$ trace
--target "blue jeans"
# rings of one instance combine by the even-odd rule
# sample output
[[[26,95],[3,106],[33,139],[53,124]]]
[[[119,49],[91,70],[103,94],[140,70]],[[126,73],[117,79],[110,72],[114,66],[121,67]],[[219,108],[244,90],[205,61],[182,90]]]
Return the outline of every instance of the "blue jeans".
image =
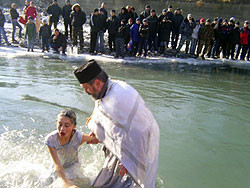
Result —
[[[104,31],[99,31],[97,35],[96,47],[96,51],[99,52],[104,52]]]
[[[15,40],[16,27],[20,28],[19,29],[19,38],[21,38],[22,28],[20,24],[19,24],[17,20],[12,20],[13,31],[12,34],[12,41]]]
[[[197,45],[198,39],[192,38],[191,41],[190,54],[194,55],[195,53],[195,52]]]
[[[115,41],[116,45],[116,56],[118,57],[119,56],[124,57],[124,46],[125,42],[124,38],[116,38],[116,43]]]
[[[3,35],[3,37],[6,43],[9,44],[6,34],[4,27],[0,27],[0,46],[1,44],[1,39],[2,39],[1,35]]]

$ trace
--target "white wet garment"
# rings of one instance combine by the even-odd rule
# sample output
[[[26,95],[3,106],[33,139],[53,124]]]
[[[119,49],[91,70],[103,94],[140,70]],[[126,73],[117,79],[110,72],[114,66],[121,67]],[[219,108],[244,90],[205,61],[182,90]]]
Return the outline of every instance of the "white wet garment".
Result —
[[[108,87],[106,94],[101,100],[97,100],[95,104],[95,108],[93,112],[92,117],[88,125],[91,130],[104,145],[124,166],[128,171],[134,182],[135,182],[142,188],[155,188],[158,163],[159,147],[159,142],[160,138],[158,125],[151,112],[146,106],[144,101],[137,91],[125,82],[109,80]]]
[[[80,175],[80,163],[78,157],[78,148],[81,142],[82,134],[82,133],[77,130],[75,132],[70,141],[66,145],[62,145],[59,143],[57,130],[56,130],[52,132],[45,138],[45,144],[49,147],[55,148],[56,151],[62,165],[64,169],[65,173],[67,179],[76,179]],[[53,166],[53,173],[55,173],[55,170]]]

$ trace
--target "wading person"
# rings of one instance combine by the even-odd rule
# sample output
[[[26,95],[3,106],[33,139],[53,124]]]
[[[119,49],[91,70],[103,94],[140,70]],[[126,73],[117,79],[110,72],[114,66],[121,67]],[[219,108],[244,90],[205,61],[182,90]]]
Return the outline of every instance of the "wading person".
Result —
[[[19,38],[21,38],[22,30],[22,28],[18,21],[19,15],[19,14],[16,9],[16,5],[14,2],[11,6],[10,12],[12,23],[13,28],[12,35],[12,43],[18,43],[15,39],[16,27],[20,28],[19,29]]]
[[[156,121],[140,95],[133,87],[122,81],[116,81],[109,79],[107,75],[93,59],[87,63],[81,66],[74,71],[74,73],[84,91],[91,96],[95,101],[95,108],[92,114],[91,118],[88,122],[88,127],[92,132],[92,136],[97,139],[89,143],[103,143],[104,146],[105,158],[104,166],[97,177],[92,184],[93,187],[112,188],[133,188],[138,187],[151,188],[155,188],[158,162],[159,144],[159,129]]]
[[[73,185],[73,181],[77,179],[81,179],[84,183],[89,184],[86,178],[81,178],[82,174],[78,173],[81,172],[81,164],[78,158],[78,150],[81,145],[86,142],[89,142],[95,138],[88,135],[82,133],[76,129],[76,115],[73,111],[69,109],[65,109],[58,114],[56,124],[57,125],[56,130],[47,135],[45,139],[45,143],[49,150],[49,153],[52,159],[54,165],[53,167],[53,171],[49,178],[46,179],[44,183],[46,185],[52,184],[56,178],[60,178],[62,185],[59,187],[70,188],[78,188],[77,186]]]
[[[76,46],[77,46],[78,41],[77,43],[78,37],[80,42],[80,44],[79,42],[80,50],[83,50],[84,43],[83,32],[83,25],[86,21],[86,16],[85,12],[83,12],[79,4],[77,3],[72,6],[72,11],[70,17],[72,27],[72,31],[73,45]]]

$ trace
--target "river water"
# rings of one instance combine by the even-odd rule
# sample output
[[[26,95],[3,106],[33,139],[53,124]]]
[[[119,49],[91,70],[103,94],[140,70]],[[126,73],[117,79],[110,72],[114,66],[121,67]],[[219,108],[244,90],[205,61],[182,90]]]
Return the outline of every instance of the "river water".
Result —
[[[197,67],[192,67],[179,64],[163,65],[148,65],[101,63],[101,65],[112,78],[124,80],[136,88],[143,97],[159,123],[160,131],[160,149],[157,188],[217,188],[246,188],[250,186],[250,73],[237,70],[229,70],[225,68]],[[0,188],[26,188],[41,187],[39,178],[47,174],[50,164],[49,154],[43,142],[46,135],[56,129],[56,116],[62,108],[70,107],[76,111],[78,119],[78,127],[81,131],[88,132],[88,130],[84,125],[86,118],[91,114],[94,104],[90,97],[84,94],[72,72],[79,63],[70,63],[57,60],[49,60],[41,58],[2,58],[0,60],[0,177]],[[103,164],[103,156],[100,145],[83,145],[80,151],[80,158],[82,163],[83,175],[93,180]]]

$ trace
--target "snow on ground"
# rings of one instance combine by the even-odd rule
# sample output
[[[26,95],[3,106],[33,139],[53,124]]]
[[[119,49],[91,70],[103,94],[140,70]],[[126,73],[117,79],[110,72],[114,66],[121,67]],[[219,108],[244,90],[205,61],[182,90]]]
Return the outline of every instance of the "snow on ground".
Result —
[[[165,64],[178,63],[190,65],[203,66],[229,66],[233,68],[247,69],[250,70],[250,62],[237,60],[237,61],[226,59],[209,59],[203,60],[192,58],[187,58],[165,57],[159,56],[143,58],[135,57],[125,57],[124,59],[120,58],[114,58],[114,56],[108,55],[90,55],[88,52],[90,36],[89,35],[90,28],[87,21],[84,26],[85,50],[86,52],[82,54],[78,54],[75,51],[68,47],[67,50],[67,56],[58,55],[51,52],[47,53],[41,53],[41,49],[35,48],[33,52],[27,52],[27,48],[9,46],[11,47],[4,46],[0,46],[0,57],[14,58],[17,57],[37,57],[58,59],[69,62],[80,62],[87,61],[93,59],[103,62],[123,63],[134,64]],[[7,33],[9,39],[11,39],[12,25],[11,23],[5,23],[5,29]],[[62,31],[64,31],[64,27],[62,22],[58,23],[58,28]],[[107,43],[107,31],[105,34],[105,40]],[[183,50],[185,47],[183,45]]]

